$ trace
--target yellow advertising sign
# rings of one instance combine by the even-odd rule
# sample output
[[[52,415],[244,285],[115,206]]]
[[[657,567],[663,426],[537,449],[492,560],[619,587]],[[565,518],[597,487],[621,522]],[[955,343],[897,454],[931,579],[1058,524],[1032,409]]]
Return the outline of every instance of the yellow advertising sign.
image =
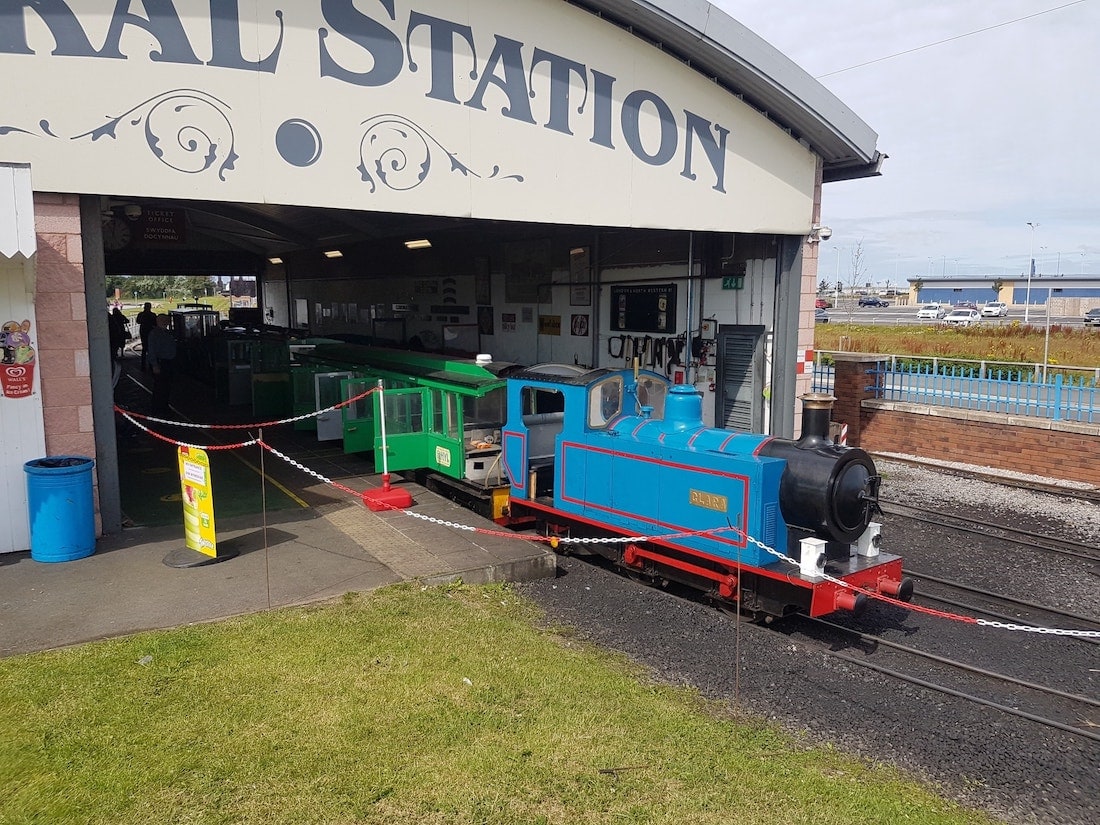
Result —
[[[179,473],[181,482],[186,545],[188,549],[202,553],[213,558],[217,558],[212,486],[209,460],[205,450],[182,446],[178,448]]]

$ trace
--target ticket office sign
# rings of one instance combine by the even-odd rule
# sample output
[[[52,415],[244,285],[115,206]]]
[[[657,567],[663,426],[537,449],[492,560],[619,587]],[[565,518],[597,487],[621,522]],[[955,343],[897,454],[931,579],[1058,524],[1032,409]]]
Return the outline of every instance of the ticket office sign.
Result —
[[[186,547],[213,558],[217,558],[212,484],[209,460],[205,451],[199,448],[180,446],[178,450],[179,474],[181,483]]]

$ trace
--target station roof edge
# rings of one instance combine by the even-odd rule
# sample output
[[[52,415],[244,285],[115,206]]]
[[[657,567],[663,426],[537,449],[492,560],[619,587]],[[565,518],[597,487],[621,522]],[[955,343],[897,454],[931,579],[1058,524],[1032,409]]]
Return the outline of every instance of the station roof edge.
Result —
[[[572,4],[619,25],[674,56],[738,96],[804,143],[823,160],[823,182],[880,175],[884,155],[877,148],[878,135],[835,95],[779,51],[736,20],[704,0],[566,0]]]

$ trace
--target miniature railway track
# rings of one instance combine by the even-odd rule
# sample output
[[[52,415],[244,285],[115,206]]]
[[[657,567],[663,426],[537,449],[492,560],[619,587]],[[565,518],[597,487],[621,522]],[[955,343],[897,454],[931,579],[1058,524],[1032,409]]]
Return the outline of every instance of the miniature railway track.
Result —
[[[1008,595],[989,591],[952,580],[915,570],[908,569],[907,574],[924,582],[930,582],[949,588],[1026,610],[1040,612],[1063,619],[1067,619],[1088,625],[1091,630],[1100,626],[1100,619],[1021,599]],[[973,612],[981,613],[1006,622],[1019,623],[1024,621],[1019,617],[996,612],[990,608],[970,603],[965,603],[918,588],[917,599],[931,600],[954,607]],[[1100,640],[1088,639],[1080,639],[1091,644],[1100,644]],[[1026,623],[1035,624],[1030,618]]]
[[[1039,492],[1061,498],[1074,499],[1100,503],[1100,487],[1079,488],[1042,482],[1036,480],[1016,479],[1009,477],[946,467],[923,460],[913,460],[892,454],[872,453],[873,457],[882,461],[903,464],[910,466],[932,469],[936,472],[961,478],[976,479],[1003,486],[1011,487],[1028,491]]]
[[[1036,533],[924,508],[914,507],[891,501],[880,500],[880,505],[884,514],[899,516],[921,522],[991,538],[1091,562],[1100,562],[1100,553],[1095,546],[1072,540],[1052,537]]]
[[[1061,702],[1075,711],[1100,716],[1100,700],[1067,692],[968,664],[959,660],[922,651],[915,648],[850,629],[823,619],[800,618],[804,621],[878,647],[885,647],[905,655],[950,668],[982,679],[991,680],[1033,692],[1054,702]],[[826,644],[822,644],[820,650],[848,664],[869,669],[888,677],[954,697],[1096,742],[1100,742],[1100,726],[1085,720],[1082,713],[1076,725],[1031,712],[971,693],[875,663],[862,658],[833,650]]]

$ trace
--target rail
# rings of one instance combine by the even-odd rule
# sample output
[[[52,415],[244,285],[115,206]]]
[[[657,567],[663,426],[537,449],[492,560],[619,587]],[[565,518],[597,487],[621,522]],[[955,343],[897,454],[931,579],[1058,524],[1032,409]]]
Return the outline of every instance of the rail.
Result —
[[[1100,423],[1100,367],[1078,367],[1058,365],[979,361],[933,357],[929,358],[889,355],[883,357],[879,367],[868,372],[868,387],[882,400],[1031,417],[1048,420],[1087,424]],[[813,391],[832,392],[833,385],[832,352],[815,352]]]

